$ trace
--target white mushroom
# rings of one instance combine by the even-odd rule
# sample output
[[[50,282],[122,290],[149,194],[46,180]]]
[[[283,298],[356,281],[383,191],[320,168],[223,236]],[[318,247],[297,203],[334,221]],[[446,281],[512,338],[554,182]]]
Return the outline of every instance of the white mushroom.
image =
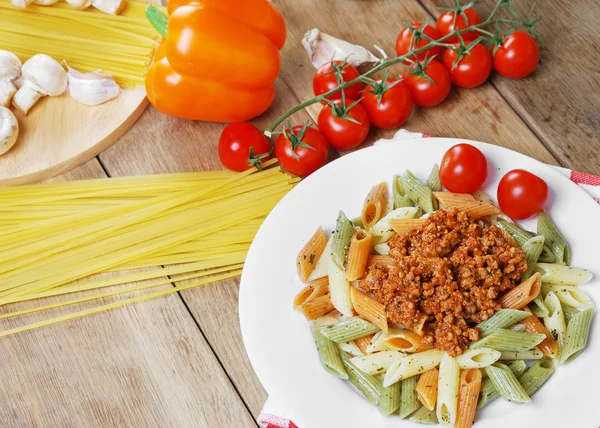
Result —
[[[65,92],[68,83],[67,74],[61,65],[49,56],[44,54],[38,54],[26,61],[22,68],[22,73],[24,81],[23,86],[18,90],[13,99],[13,105],[24,114],[27,114],[31,107],[43,96],[58,96]]]
[[[117,97],[120,92],[120,88],[111,75],[98,73],[99,72],[82,73],[68,66],[69,95],[73,98],[83,104],[88,105],[98,105]]]
[[[126,4],[126,0],[91,0],[91,4],[96,8],[106,13],[113,15],[117,15],[122,11]]]
[[[17,91],[17,87],[15,86],[15,82],[21,75],[21,62],[17,56],[10,52],[4,50],[0,50],[0,106],[9,107],[13,97]]]
[[[0,155],[4,154],[13,147],[17,139],[19,132],[19,126],[16,118],[12,112],[8,108],[4,107],[0,107]]]

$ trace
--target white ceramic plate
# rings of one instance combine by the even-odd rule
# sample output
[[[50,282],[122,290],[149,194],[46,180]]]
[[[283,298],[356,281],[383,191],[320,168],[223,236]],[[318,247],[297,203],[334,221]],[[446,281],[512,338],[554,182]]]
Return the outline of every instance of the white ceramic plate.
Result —
[[[339,427],[350,428],[368,428],[415,427],[420,425],[394,417],[381,417],[377,408],[360,395],[348,382],[336,379],[322,369],[307,322],[302,315],[291,310],[293,298],[302,287],[296,275],[295,257],[320,224],[331,233],[340,208],[351,218],[359,215],[364,198],[372,186],[381,181],[391,181],[392,176],[409,169],[422,179],[426,177],[434,163],[439,163],[446,150],[453,145],[466,140],[440,139],[396,141],[364,149],[345,156],[324,167],[302,182],[279,203],[264,222],[250,249],[242,276],[240,296],[240,320],[244,342],[251,362],[266,391],[288,407],[290,413],[282,416],[289,417],[301,428]],[[562,427],[595,428],[600,427],[600,407],[597,393],[600,382],[600,331],[598,327],[600,317],[596,316],[588,347],[584,353],[573,362],[558,369],[555,374],[535,395],[531,403],[520,405],[497,400],[478,414],[476,428]],[[490,168],[486,191],[495,198],[497,185],[503,174],[514,168],[525,169],[543,178],[553,192],[548,211],[572,249],[574,266],[587,268],[595,274],[594,280],[582,287],[590,294],[596,303],[600,303],[600,270],[598,265],[600,250],[600,208],[593,199],[562,175],[546,165],[520,154],[497,146],[467,141],[476,146],[487,156]],[[535,221],[523,223],[530,228],[535,228]]]

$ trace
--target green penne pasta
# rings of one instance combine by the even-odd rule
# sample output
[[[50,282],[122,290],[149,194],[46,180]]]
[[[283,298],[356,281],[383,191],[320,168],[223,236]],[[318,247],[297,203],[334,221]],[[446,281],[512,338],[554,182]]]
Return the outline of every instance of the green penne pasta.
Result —
[[[529,360],[538,360],[543,357],[543,353],[539,350],[540,349],[536,347],[530,350],[519,352],[501,352],[500,361],[508,361]]]
[[[544,318],[542,317],[548,316],[548,310],[545,305],[543,300],[543,296],[540,294],[530,303],[528,307],[532,312],[535,315],[539,318]]]
[[[477,325],[477,328],[481,329],[481,337],[487,336],[495,330],[509,328],[531,315],[528,312],[514,309],[502,309],[497,312],[491,317]]]
[[[490,378],[487,378],[483,380],[480,391],[480,399],[477,408],[478,410],[484,407],[493,401],[500,396],[499,392]],[[523,374],[527,370],[527,366],[524,361],[520,360],[521,361],[515,361],[508,365],[509,368],[517,378]]]
[[[351,221],[354,227],[363,228],[364,228],[364,225],[361,217],[360,216],[355,218]]]
[[[536,236],[531,238],[524,243],[522,247],[526,255],[526,260],[528,265],[528,269],[523,273],[521,277],[521,281],[528,279],[534,273],[536,268],[536,264],[538,261],[544,246],[545,237],[541,236]]]
[[[579,288],[575,286],[546,285],[542,285],[542,294],[546,296],[549,292],[553,292],[556,294],[562,305],[564,305],[579,309],[583,309],[594,308],[595,306],[591,299]]]
[[[402,182],[399,178],[399,176],[394,176],[392,183],[392,191],[393,209],[405,207],[412,207],[416,205],[409,197],[405,195],[405,191]]]
[[[556,258],[555,262],[568,265],[570,264],[570,248],[564,239],[560,234],[551,220],[545,211],[543,211],[538,215],[537,233],[545,238],[548,246]]]
[[[352,223],[345,215],[342,211],[340,211],[336,223],[335,231],[333,235],[332,250],[332,258],[339,268],[343,270],[345,262],[347,250],[354,230]]]
[[[494,349],[501,352],[520,352],[529,350],[536,346],[544,340],[545,336],[546,335],[542,334],[519,332],[503,329],[498,329],[487,336],[471,344],[469,348],[475,349],[484,347]]]
[[[523,403],[530,402],[531,400],[515,375],[507,365],[496,363],[495,365],[489,366],[484,369],[489,378],[496,388],[499,394],[506,400],[510,402]]]
[[[570,285],[574,286],[586,283],[592,279],[592,274],[588,271],[584,269],[571,267],[570,266],[544,263],[536,263],[534,271],[541,273],[541,279],[543,284],[556,285]]]
[[[441,192],[442,190],[442,186],[439,173],[439,166],[436,164],[434,164],[432,169],[429,175],[426,180],[426,185],[434,192]]]
[[[427,409],[425,406],[423,406],[417,410],[408,420],[418,423],[425,424],[438,424],[439,422],[437,418],[436,411]]]
[[[342,360],[350,381],[370,402],[376,405],[379,403],[381,394],[381,382],[377,377],[363,373],[355,367],[350,360],[351,356],[343,351],[340,356]]]
[[[411,207],[415,206],[415,203],[407,196],[396,196],[394,200],[394,209],[405,207]]]
[[[381,388],[381,397],[379,403],[379,410],[382,415],[386,416],[390,415],[398,410],[400,406],[401,390],[401,386],[400,381],[390,386]]]
[[[436,210],[436,201],[430,188],[425,185],[421,184],[411,172],[407,170],[404,176],[398,178],[402,183],[403,188],[405,191],[405,195],[411,198],[420,207],[427,213]]]
[[[562,307],[558,298],[554,292],[550,292],[545,297],[544,302],[549,312],[548,316],[544,317],[543,321],[546,328],[552,335],[557,342],[558,350],[557,361],[560,361],[560,356],[564,348],[567,327]]]
[[[594,310],[590,308],[582,311],[572,317],[567,326],[567,330],[564,347],[560,362],[562,364],[570,362],[580,354],[587,345],[590,329],[594,314]]]
[[[400,418],[404,419],[411,414],[421,406],[417,396],[416,389],[418,376],[414,376],[402,380],[400,383],[401,387],[401,397],[399,410],[399,414]]]
[[[334,325],[321,326],[320,329],[321,334],[330,340],[337,343],[348,342],[377,332],[379,329],[369,322],[359,317],[353,317]]]
[[[526,393],[530,397],[552,376],[555,371],[554,363],[548,359],[543,359],[538,361],[523,373],[518,379]]]
[[[341,359],[339,350],[335,343],[323,336],[317,326],[313,326],[311,329],[315,342],[321,364],[325,369],[328,372],[334,376],[343,379],[348,379],[348,374],[347,374]]]
[[[568,324],[572,318],[580,312],[579,310],[571,307],[570,306],[562,305],[563,313],[564,313],[565,321]]]
[[[525,231],[515,224],[504,220],[498,220],[497,225],[506,231],[514,238],[518,245],[522,247],[528,240],[536,236],[536,235],[528,231]],[[551,263],[555,261],[555,256],[549,248],[545,244],[539,257],[539,261]]]

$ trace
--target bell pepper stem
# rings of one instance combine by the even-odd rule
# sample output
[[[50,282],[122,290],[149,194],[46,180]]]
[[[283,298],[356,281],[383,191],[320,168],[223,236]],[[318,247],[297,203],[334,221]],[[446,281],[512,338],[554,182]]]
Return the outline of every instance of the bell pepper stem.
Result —
[[[156,7],[151,5],[146,10],[146,16],[149,21],[161,36],[167,37],[168,31],[168,19],[166,15]]]

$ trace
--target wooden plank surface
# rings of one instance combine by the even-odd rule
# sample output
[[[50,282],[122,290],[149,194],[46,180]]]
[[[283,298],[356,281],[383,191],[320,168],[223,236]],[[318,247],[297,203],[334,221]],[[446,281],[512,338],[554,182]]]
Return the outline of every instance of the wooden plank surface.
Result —
[[[522,80],[513,80],[497,75],[492,78],[493,84],[517,113],[565,166],[600,175],[600,70],[597,59],[600,53],[597,43],[600,39],[600,3],[596,0],[577,0],[563,2],[537,1],[534,15],[543,17],[535,29],[542,38],[540,42],[540,65],[532,75]],[[516,9],[522,16],[527,16],[535,0],[520,0],[513,2]],[[435,7],[450,5],[450,0],[422,0],[423,4],[436,16],[439,12]],[[488,15],[495,4],[495,0],[483,0],[475,8],[483,17]]]

